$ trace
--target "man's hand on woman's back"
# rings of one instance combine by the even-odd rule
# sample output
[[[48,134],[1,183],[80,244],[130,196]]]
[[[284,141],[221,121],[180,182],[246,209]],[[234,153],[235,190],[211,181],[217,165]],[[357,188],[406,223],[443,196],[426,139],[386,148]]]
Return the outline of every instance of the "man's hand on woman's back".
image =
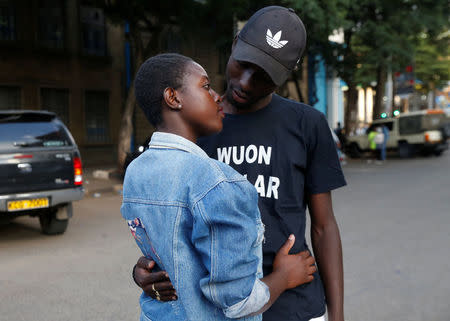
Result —
[[[168,275],[166,271],[152,272],[155,265],[154,261],[150,260],[143,256],[141,256],[138,261],[134,268],[133,273],[133,278],[135,282],[146,294],[154,299],[157,299],[159,293],[159,300],[164,302],[177,300],[177,295]]]
[[[295,238],[292,234],[286,243],[280,248],[275,257],[273,264],[273,272],[282,274],[286,282],[286,289],[291,289],[303,284],[311,282],[314,278],[313,274],[317,271],[314,258],[309,251],[306,250],[295,254],[288,254],[294,244]]]

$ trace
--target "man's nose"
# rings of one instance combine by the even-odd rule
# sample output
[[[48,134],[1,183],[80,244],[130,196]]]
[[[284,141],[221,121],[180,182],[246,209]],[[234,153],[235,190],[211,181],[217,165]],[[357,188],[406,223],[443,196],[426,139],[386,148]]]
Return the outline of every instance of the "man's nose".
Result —
[[[240,85],[241,89],[245,92],[250,90],[251,86],[252,79],[255,71],[249,68],[243,71],[240,78]]]

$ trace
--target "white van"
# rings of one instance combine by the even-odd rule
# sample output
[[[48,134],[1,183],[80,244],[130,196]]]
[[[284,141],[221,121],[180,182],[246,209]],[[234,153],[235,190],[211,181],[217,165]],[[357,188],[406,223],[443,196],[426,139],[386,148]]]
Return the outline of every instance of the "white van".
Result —
[[[400,115],[394,118],[380,119],[374,121],[364,134],[347,137],[345,152],[351,157],[360,157],[365,151],[369,151],[368,133],[374,128],[378,126],[386,126],[389,130],[389,137],[387,143],[387,150],[397,150],[399,155],[404,158],[413,156],[417,152],[427,155],[433,154],[437,156],[441,155],[444,150],[448,149],[448,133],[449,119],[443,110],[439,109],[435,110],[424,110]]]

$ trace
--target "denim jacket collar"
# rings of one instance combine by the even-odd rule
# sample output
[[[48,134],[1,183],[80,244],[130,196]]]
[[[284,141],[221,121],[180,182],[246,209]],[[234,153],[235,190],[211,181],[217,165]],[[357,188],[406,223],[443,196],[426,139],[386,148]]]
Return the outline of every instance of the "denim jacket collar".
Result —
[[[207,154],[197,145],[181,136],[175,134],[162,132],[154,132],[151,138],[149,145],[150,148],[173,148],[178,149],[195,154],[199,156],[209,158]]]

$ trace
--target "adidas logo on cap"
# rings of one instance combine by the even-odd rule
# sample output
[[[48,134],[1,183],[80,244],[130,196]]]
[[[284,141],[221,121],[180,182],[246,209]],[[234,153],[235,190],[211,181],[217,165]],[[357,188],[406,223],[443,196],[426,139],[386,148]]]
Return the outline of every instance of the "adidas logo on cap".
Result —
[[[280,40],[281,38],[282,32],[281,30],[276,33],[275,36],[272,36],[272,33],[270,29],[267,29],[266,38],[267,43],[272,47],[278,49],[279,49],[283,47],[289,42],[286,40]]]

